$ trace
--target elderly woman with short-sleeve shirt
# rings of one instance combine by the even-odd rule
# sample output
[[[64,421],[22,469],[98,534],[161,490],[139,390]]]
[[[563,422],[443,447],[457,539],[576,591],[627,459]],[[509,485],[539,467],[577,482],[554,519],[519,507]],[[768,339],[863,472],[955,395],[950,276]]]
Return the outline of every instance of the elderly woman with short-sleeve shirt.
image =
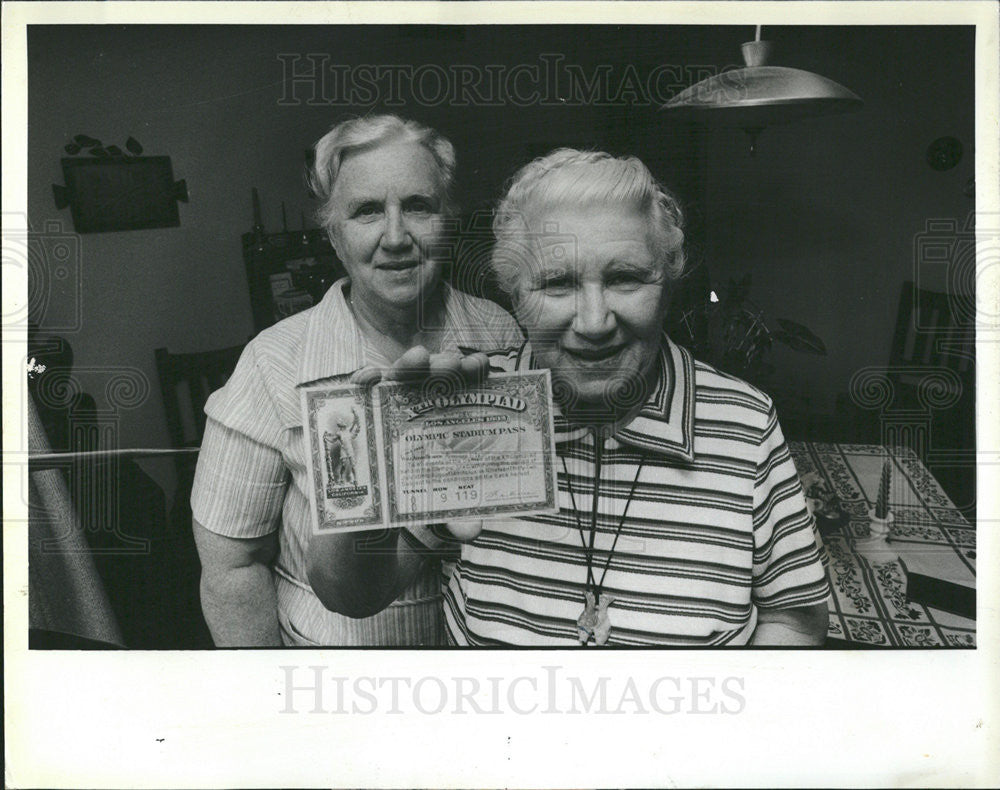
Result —
[[[444,219],[454,211],[450,197],[455,168],[453,145],[433,129],[388,114],[337,123],[317,144],[311,183],[320,200],[319,218],[349,276],[332,285],[321,303],[262,332],[248,345],[226,387],[212,395],[206,407],[208,419],[192,495],[195,534],[203,568],[201,586],[204,614],[217,645],[421,645],[441,642],[440,573],[436,562],[400,548],[401,559],[391,578],[378,573],[371,556],[382,557],[405,545],[395,529],[361,552],[355,542],[371,536],[311,536],[307,466],[297,386],[348,377],[360,369],[388,367],[414,345],[456,359],[462,350],[520,345],[522,338],[514,319],[494,304],[453,290],[441,280]],[[342,591],[336,613],[323,606],[313,586]],[[349,593],[358,577],[364,581],[364,602]],[[310,564],[318,553],[324,562]]]

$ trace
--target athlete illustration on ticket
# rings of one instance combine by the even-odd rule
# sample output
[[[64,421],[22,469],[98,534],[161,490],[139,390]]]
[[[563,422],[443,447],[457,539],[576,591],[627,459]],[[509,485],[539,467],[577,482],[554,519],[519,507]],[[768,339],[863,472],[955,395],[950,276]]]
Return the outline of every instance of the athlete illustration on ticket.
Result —
[[[308,387],[302,390],[302,406],[308,455],[314,532],[320,533],[437,522],[456,519],[551,512],[557,510],[550,377],[548,370],[513,374],[494,374],[480,387],[451,391],[427,390],[400,383],[382,383],[371,389],[348,385]]]
[[[314,532],[318,533],[338,530],[376,528],[384,525],[380,468],[371,392],[351,384],[331,387],[306,388],[302,394],[304,429],[307,443]]]

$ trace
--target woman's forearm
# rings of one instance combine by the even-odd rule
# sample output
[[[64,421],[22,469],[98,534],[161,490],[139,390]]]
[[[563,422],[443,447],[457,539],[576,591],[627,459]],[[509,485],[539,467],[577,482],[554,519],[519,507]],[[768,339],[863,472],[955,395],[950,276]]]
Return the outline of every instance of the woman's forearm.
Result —
[[[759,609],[758,614],[758,623],[750,642],[754,646],[819,646],[823,644],[827,633],[829,616],[827,607],[825,603],[812,606],[788,609]]]
[[[203,571],[201,582],[201,596],[203,612],[216,646],[221,647],[256,646],[282,646],[278,623],[276,594],[272,571],[261,562],[245,566],[217,572]]]
[[[358,618],[371,616],[381,611],[399,596],[413,580],[422,566],[424,557],[421,552],[414,549],[407,540],[401,539],[399,529],[385,530],[313,536],[308,550],[307,575],[314,592],[326,608],[347,616]]]

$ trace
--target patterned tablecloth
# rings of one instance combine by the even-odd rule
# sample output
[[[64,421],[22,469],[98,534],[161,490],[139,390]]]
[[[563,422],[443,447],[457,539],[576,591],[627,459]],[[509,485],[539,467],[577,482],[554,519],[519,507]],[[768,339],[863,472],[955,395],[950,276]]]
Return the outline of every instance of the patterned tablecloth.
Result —
[[[887,448],[883,446],[789,442],[790,450],[801,477],[816,476],[834,492],[847,516],[840,525],[828,525],[822,530],[833,593],[830,603],[830,626],[828,635],[831,639],[888,647],[975,647],[975,621],[907,600],[905,564],[908,557],[942,557],[952,563],[957,559],[974,574],[976,538],[975,529],[958,511],[914,452],[906,448]],[[877,497],[881,471],[887,455],[892,459],[891,509],[895,518],[889,543],[875,550],[864,545],[869,525],[868,514]]]

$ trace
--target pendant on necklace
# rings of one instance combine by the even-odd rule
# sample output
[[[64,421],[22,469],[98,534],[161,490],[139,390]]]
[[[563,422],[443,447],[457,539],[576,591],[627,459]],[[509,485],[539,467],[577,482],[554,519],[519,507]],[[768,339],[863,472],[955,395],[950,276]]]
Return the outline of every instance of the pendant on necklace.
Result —
[[[577,620],[578,643],[582,645],[588,644],[592,636],[597,645],[603,645],[607,643],[610,633],[611,627],[608,609],[615,599],[602,593],[595,599],[594,593],[588,589],[585,593],[585,608]]]
[[[598,602],[597,622],[594,629],[595,641],[597,645],[606,645],[610,634],[611,626],[608,610],[610,604],[614,602],[613,598],[602,593],[599,597]]]
[[[583,645],[588,643],[592,635],[597,624],[597,613],[595,607],[595,599],[592,591],[588,590],[585,593],[585,606],[583,611],[577,620],[578,642]]]

